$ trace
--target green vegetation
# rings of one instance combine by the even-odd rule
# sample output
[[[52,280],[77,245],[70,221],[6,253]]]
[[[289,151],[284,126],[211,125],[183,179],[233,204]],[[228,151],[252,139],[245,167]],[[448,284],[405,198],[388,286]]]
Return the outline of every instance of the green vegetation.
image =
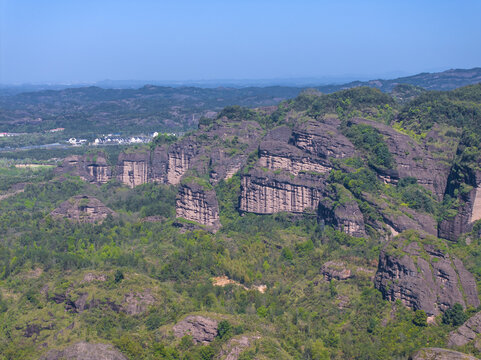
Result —
[[[368,162],[371,166],[387,169],[391,169],[395,167],[395,162],[393,157],[389,150],[387,145],[378,130],[371,126],[363,124],[352,124],[348,123],[344,134],[351,140],[356,147],[365,151],[367,155]]]
[[[240,359],[370,359],[406,358],[421,347],[444,346],[447,334],[466,319],[474,310],[464,311],[458,303],[428,325],[426,313],[383,300],[372,281],[381,248],[394,255],[405,256],[405,245],[416,242],[420,245],[420,257],[427,258],[426,245],[458,257],[480,282],[481,276],[481,222],[476,223],[463,240],[455,244],[412,230],[405,231],[388,244],[383,234],[384,217],[413,219],[421,213],[441,220],[452,216],[473,188],[472,175],[479,167],[479,134],[475,125],[464,130],[450,179],[448,194],[442,203],[412,177],[401,178],[397,185],[381,182],[377,172],[388,173],[397,167],[383,136],[374,127],[352,122],[352,117],[362,116],[396,126],[420,142],[428,139],[427,132],[438,124],[432,119],[445,111],[443,107],[428,111],[427,107],[437,104],[430,94],[418,94],[406,105],[400,105],[390,96],[372,88],[356,88],[329,95],[308,90],[293,100],[284,102],[271,114],[238,106],[226,107],[213,121],[202,119],[202,126],[208,127],[221,120],[234,128],[243,120],[257,121],[264,129],[305,120],[325,121],[327,116],[335,116],[341,120],[343,132],[360,151],[359,157],[332,160],[334,169],[322,179],[328,181],[329,200],[335,210],[351,203],[358,204],[366,225],[366,237],[353,237],[318,220],[316,213],[260,215],[238,212],[242,173],[212,185],[207,176],[191,168],[181,183],[193,182],[216,192],[222,228],[215,233],[210,233],[189,222],[175,220],[176,187],[150,183],[130,189],[113,180],[99,187],[67,175],[55,177],[50,169],[19,169],[11,167],[20,161],[9,155],[0,168],[0,185],[4,191],[14,184],[25,182],[24,190],[0,201],[0,359],[36,359],[47,349],[60,348],[79,341],[112,344],[130,359],[215,359],[231,340],[249,336],[253,343],[240,355]],[[115,212],[100,223],[86,224],[52,217],[51,212],[70,197],[82,194],[96,197]],[[209,345],[195,345],[192,336],[173,337],[172,326],[192,313],[218,320],[218,335]],[[213,139],[204,134],[199,141],[209,147],[215,140],[228,157],[247,152],[240,136],[230,135]],[[341,262],[355,275],[345,280],[325,279],[319,269],[328,261]],[[477,87],[442,96],[449,106],[477,104]],[[457,119],[449,112],[439,121],[456,129],[465,125],[464,114]],[[171,144],[176,138],[159,134],[151,146]],[[132,299],[154,299],[130,312],[126,310]],[[256,164],[259,154],[255,150],[248,157],[243,173]],[[408,105],[422,109],[412,118],[406,111]],[[120,149],[106,149],[111,164]],[[59,155],[53,152],[32,158],[36,161]],[[219,277],[230,279],[221,287],[214,280]],[[89,305],[80,310],[82,302]]]

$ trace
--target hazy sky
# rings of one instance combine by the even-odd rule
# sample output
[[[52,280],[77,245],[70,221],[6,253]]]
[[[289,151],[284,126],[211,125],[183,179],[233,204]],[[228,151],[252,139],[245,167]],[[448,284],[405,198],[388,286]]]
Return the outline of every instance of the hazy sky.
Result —
[[[0,83],[53,81],[60,82],[96,81],[106,79],[172,80],[205,79],[240,79],[339,76],[348,74],[360,77],[372,77],[481,66],[481,0],[475,0],[371,0],[275,0],[178,0],[174,1],[152,0],[0,0]]]

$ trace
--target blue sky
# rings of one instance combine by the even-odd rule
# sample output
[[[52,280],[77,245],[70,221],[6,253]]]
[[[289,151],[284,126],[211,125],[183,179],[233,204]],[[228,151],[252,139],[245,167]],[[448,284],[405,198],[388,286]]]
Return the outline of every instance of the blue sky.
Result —
[[[249,79],[352,76],[361,78],[388,77],[440,70],[481,66],[481,1],[411,0],[356,1],[352,0],[315,1],[311,0],[286,1],[282,0],[180,0],[174,1],[130,0],[0,0],[0,83],[27,82],[68,82],[97,81],[105,79],[173,80],[222,79]]]

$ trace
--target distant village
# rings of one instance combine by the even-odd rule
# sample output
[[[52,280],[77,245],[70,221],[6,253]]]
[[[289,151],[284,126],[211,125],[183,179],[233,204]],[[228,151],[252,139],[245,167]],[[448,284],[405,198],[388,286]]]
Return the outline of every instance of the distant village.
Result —
[[[124,145],[150,143],[152,139],[159,135],[158,131],[153,133],[146,135],[122,136],[119,134],[112,134],[102,135],[91,142],[86,139],[79,139],[72,137],[65,141],[69,144],[73,146],[80,146],[89,145],[93,146],[112,145]],[[18,133],[0,132],[0,137],[9,137],[25,135],[30,135],[27,133]],[[65,130],[65,128],[56,128],[54,129],[46,130],[45,133],[52,133],[61,132]],[[165,135],[172,136],[181,136],[183,133],[165,133]]]

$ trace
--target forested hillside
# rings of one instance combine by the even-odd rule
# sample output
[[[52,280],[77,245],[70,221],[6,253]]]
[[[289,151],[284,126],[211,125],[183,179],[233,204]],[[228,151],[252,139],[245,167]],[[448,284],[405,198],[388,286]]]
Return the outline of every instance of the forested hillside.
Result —
[[[66,157],[54,168],[15,168],[22,160],[10,159],[2,164],[0,195],[0,359],[72,359],[81,352],[90,358],[133,359],[370,359],[427,359],[441,352],[448,356],[481,355],[480,307],[481,263],[481,174],[479,169],[481,130],[481,83],[449,91],[423,91],[413,87],[398,88],[392,95],[366,86],[325,94],[311,89],[271,107],[226,107],[215,116],[202,118],[197,129],[177,138],[161,134],[149,145],[108,152],[84,150]]]

